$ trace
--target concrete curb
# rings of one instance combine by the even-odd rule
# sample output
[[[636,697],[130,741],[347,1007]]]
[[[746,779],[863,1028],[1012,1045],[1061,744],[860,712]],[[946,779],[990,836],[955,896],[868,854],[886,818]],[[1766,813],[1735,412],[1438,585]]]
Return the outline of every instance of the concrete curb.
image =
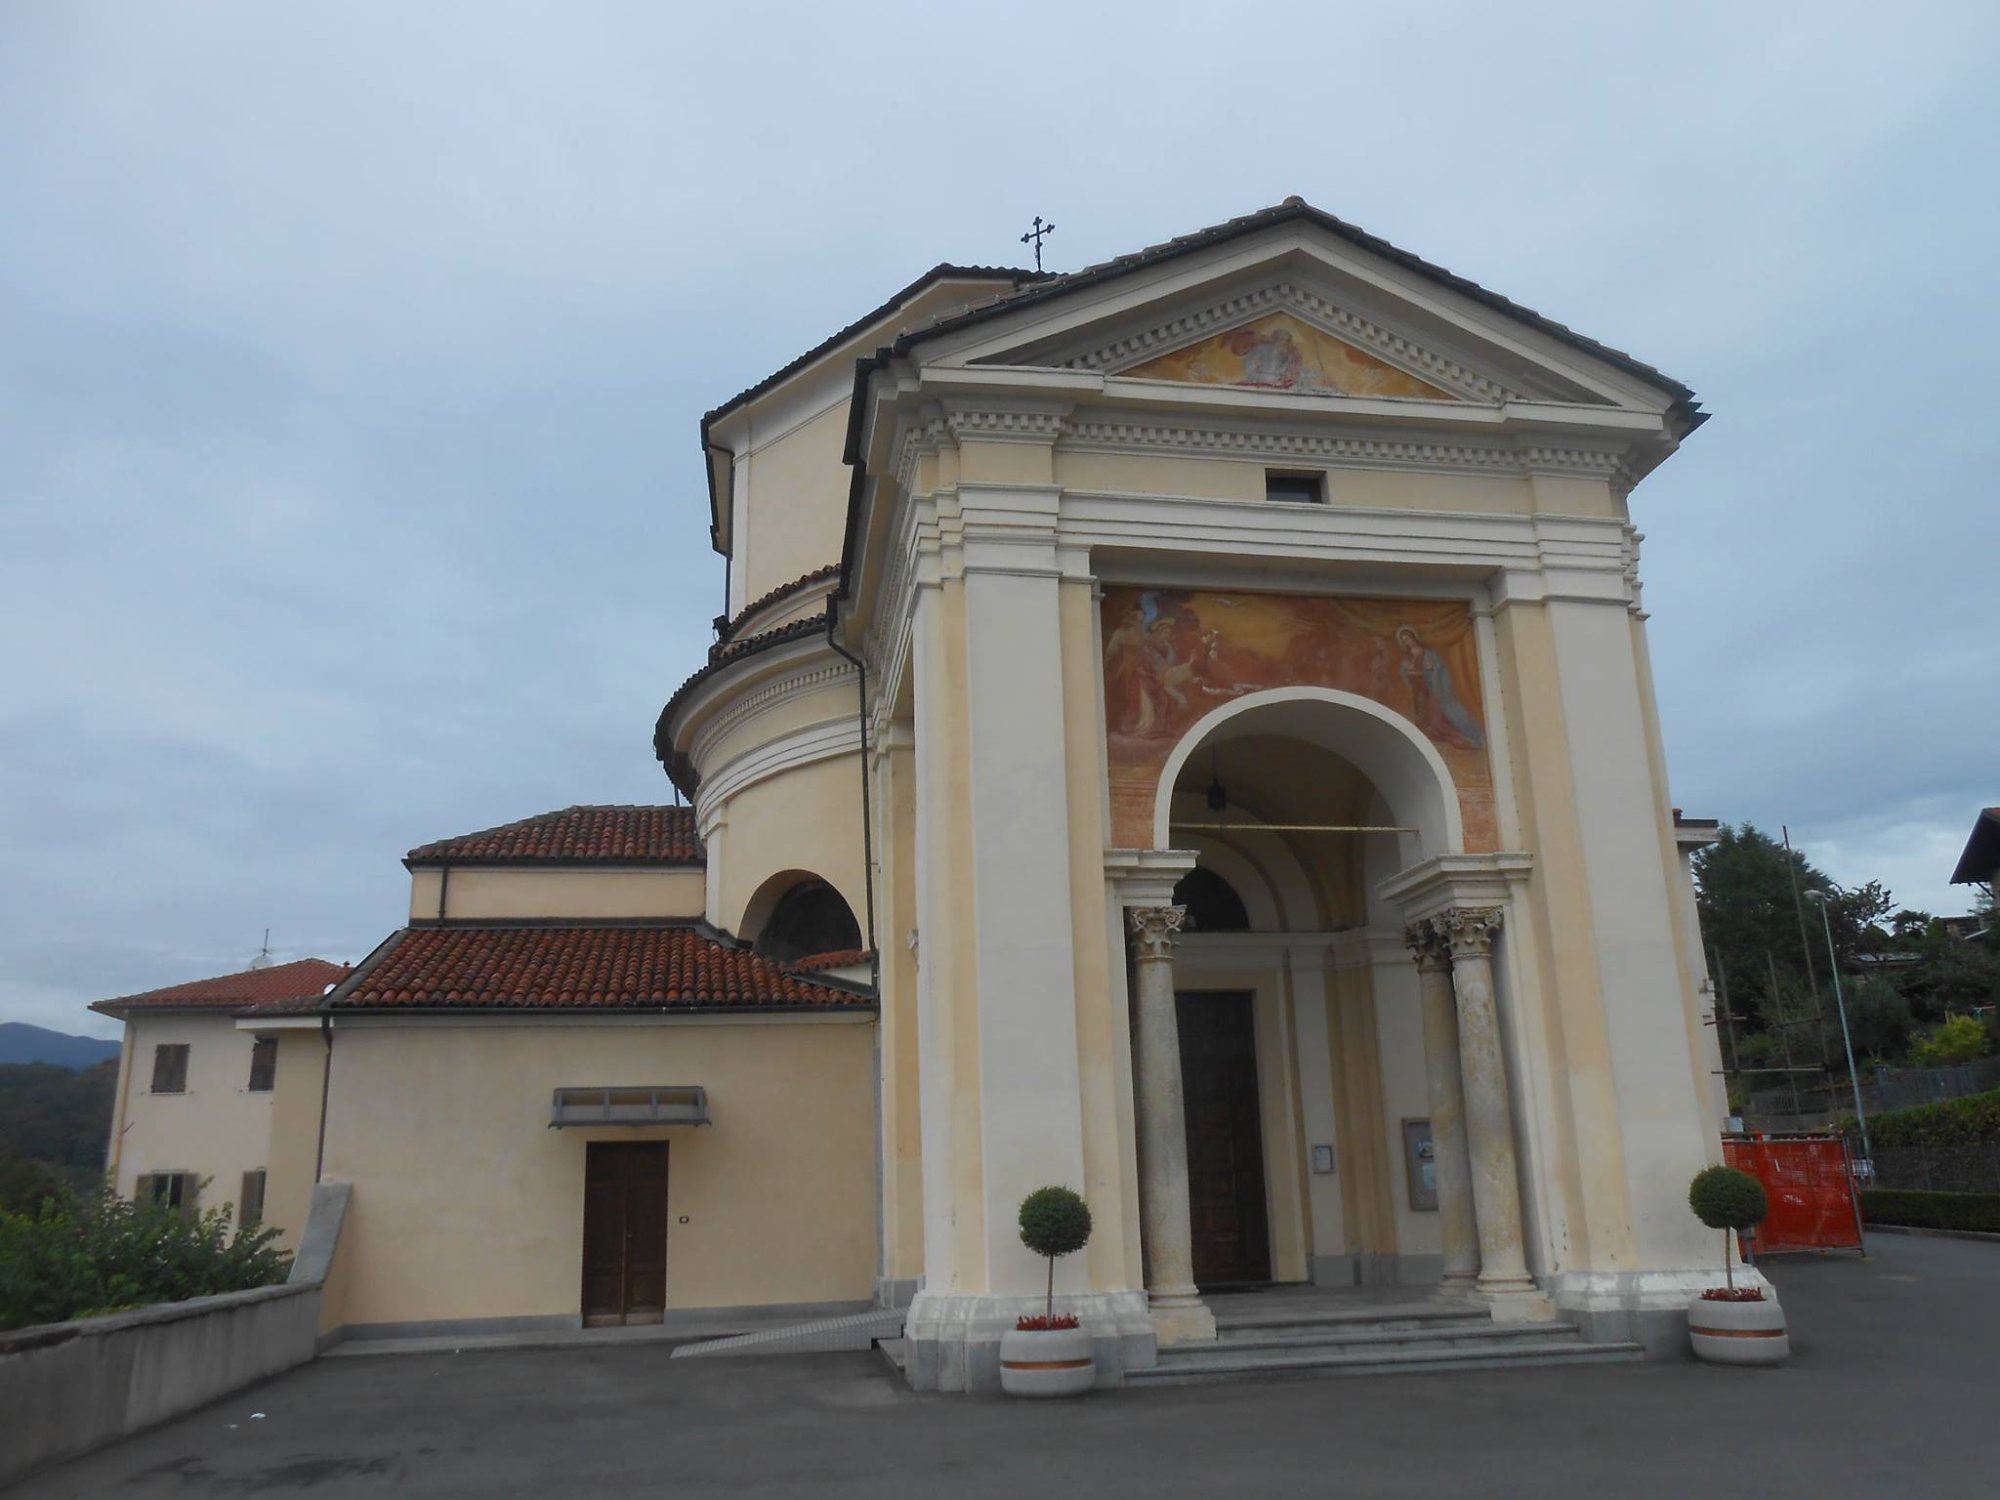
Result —
[[[1908,1226],[1866,1223],[1863,1230],[1867,1233],[1884,1233],[1955,1239],[1977,1242],[2000,1244],[2000,1233],[1935,1228],[1920,1226]]]

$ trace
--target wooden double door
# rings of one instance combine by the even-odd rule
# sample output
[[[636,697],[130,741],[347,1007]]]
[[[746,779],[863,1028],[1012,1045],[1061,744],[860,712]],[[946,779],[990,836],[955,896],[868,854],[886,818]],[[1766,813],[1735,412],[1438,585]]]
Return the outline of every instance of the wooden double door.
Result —
[[[668,1208],[667,1144],[663,1142],[591,1142],[586,1145],[582,1305],[585,1326],[654,1323],[662,1321],[665,1300]]]
[[[1252,1000],[1248,992],[1182,992],[1176,996],[1187,1146],[1191,1245],[1194,1280],[1201,1287],[1270,1280],[1271,1265]]]

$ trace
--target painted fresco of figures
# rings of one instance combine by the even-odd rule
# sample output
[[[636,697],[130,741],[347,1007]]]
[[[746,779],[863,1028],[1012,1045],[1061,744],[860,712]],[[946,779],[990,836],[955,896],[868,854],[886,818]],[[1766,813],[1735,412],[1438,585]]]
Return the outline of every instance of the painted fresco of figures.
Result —
[[[1403,653],[1399,673],[1411,692],[1414,721],[1432,738],[1465,750],[1480,750],[1485,745],[1481,728],[1460,700],[1454,688],[1451,671],[1441,654],[1425,645],[1413,627],[1406,625],[1397,628],[1396,640]]]

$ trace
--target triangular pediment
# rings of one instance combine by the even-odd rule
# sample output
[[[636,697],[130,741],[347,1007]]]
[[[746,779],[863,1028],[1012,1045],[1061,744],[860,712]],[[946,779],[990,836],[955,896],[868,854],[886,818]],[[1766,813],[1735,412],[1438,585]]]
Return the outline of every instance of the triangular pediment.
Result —
[[[1149,358],[1117,372],[1130,377],[1314,394],[1456,400],[1460,397],[1286,312],[1273,312]]]

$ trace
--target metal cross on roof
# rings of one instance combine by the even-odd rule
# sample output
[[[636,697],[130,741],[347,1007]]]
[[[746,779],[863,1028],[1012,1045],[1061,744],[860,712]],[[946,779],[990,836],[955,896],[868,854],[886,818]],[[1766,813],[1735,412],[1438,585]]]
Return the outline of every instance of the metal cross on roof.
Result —
[[[1035,268],[1039,273],[1042,269],[1042,241],[1048,235],[1053,233],[1056,227],[1052,222],[1046,225],[1039,214],[1034,218],[1032,231],[1021,236],[1021,243],[1033,245],[1035,260]]]

